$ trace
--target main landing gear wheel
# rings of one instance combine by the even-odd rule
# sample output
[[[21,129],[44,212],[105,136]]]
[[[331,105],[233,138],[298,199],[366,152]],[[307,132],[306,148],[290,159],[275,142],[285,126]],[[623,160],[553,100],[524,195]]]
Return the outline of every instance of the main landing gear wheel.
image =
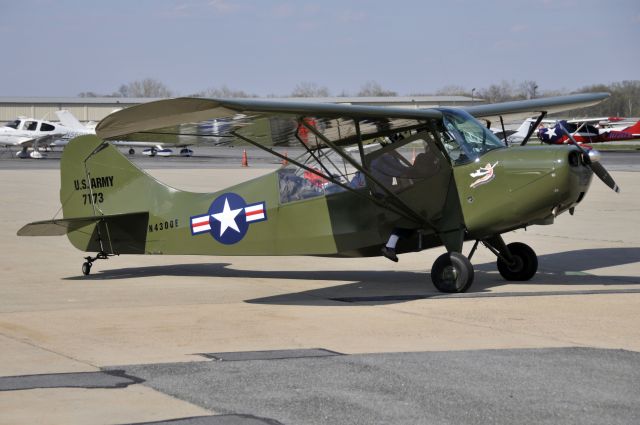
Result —
[[[130,148],[128,152],[130,154],[128,155],[133,155],[135,154],[135,150],[132,148]]]
[[[507,247],[514,261],[511,265],[502,258],[498,256],[497,267],[501,275],[505,280],[512,281],[526,281],[531,279],[536,274],[538,266],[538,261],[537,256],[533,249],[524,243],[515,242],[507,245]]]
[[[89,262],[84,262],[82,265],[82,273],[85,275],[89,275],[90,273],[92,264]]]
[[[434,285],[440,292],[451,293],[458,293],[465,292],[472,284],[474,277],[474,270],[472,265],[468,258],[461,254],[454,252],[444,254],[437,258],[432,267],[431,272],[431,278]]]

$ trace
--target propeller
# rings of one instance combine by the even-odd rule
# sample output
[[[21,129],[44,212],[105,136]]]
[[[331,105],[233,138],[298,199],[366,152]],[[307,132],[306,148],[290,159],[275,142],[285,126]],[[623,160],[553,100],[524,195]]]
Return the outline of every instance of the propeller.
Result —
[[[619,193],[620,189],[612,177],[600,162],[601,155],[598,151],[594,150],[587,151],[577,143],[569,131],[568,132],[560,122],[558,126],[569,138],[573,143],[582,153],[584,163],[589,166],[594,173],[609,187],[617,193]]]

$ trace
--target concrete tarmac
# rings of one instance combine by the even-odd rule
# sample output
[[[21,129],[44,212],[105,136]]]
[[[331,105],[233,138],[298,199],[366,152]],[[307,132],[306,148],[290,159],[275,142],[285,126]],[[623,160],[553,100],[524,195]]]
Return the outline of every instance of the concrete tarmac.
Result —
[[[281,257],[122,256],[95,263],[90,277],[81,275],[82,253],[74,249],[64,237],[16,237],[16,231],[26,222],[54,217],[58,210],[59,174],[56,168],[0,169],[0,206],[0,424],[124,424],[177,420],[183,424],[486,423],[640,423],[640,191],[637,171],[612,171],[623,192],[616,194],[596,180],[574,216],[561,215],[553,226],[536,226],[504,235],[507,242],[524,241],[539,253],[539,273],[527,283],[506,283],[496,271],[494,255],[481,248],[473,259],[477,276],[470,292],[461,296],[442,296],[431,285],[427,272],[442,249],[402,255],[397,265],[382,258],[348,259]],[[211,192],[270,171],[276,165],[266,163],[260,167],[215,169],[211,167],[147,169],[151,174],[177,188]]]

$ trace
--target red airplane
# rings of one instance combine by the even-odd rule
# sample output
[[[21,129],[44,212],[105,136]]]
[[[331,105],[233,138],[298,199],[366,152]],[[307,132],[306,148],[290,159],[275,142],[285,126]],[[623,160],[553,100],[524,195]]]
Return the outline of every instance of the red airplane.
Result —
[[[587,123],[602,120],[601,119],[591,119],[567,121],[563,120],[559,121],[552,127],[540,127],[538,130],[538,137],[542,142],[550,144],[557,144],[572,143],[569,138],[559,127],[561,125],[572,135],[576,142],[581,143],[597,143],[627,140],[640,139],[640,120],[632,125],[625,127],[620,126],[612,128],[599,128],[594,125]],[[617,118],[613,120],[609,119],[608,121],[620,121]]]

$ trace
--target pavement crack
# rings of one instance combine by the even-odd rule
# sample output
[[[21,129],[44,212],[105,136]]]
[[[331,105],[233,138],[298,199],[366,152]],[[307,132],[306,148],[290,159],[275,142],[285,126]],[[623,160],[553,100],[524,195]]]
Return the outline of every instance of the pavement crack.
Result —
[[[98,370],[101,368],[99,366],[88,361],[79,359],[67,354],[50,349],[39,345],[27,339],[20,338],[12,336],[0,331],[0,335],[6,338],[14,341],[20,343],[28,345],[32,347],[67,359],[76,362],[92,367]]]

